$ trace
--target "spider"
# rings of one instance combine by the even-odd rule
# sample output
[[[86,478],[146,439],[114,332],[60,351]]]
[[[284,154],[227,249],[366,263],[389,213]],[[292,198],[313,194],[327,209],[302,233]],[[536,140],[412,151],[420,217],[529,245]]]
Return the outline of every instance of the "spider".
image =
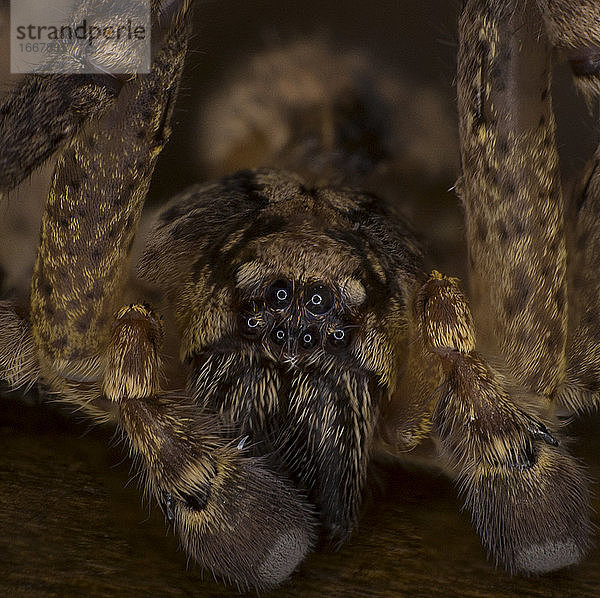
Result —
[[[350,170],[359,180],[374,169],[381,156],[361,94],[349,95],[316,125],[331,133],[315,138],[311,118],[295,123],[305,133],[301,145],[281,149],[281,164],[300,162],[316,170],[317,185],[290,171],[267,168],[237,172],[212,183],[195,186],[173,199],[157,218],[139,266],[142,277],[159,291],[178,331],[185,390],[174,391],[163,381],[161,350],[165,330],[159,311],[144,303],[124,304],[128,258],[157,158],[166,142],[190,33],[191,1],[153,2],[156,30],[151,73],[130,78],[72,75],[28,76],[0,106],[0,187],[7,192],[57,151],[58,158],[44,213],[27,315],[8,302],[0,303],[0,376],[14,387],[39,381],[65,402],[84,410],[95,420],[111,420],[120,428],[149,490],[175,528],[187,553],[205,568],[241,587],[270,588],[284,582],[319,541],[343,544],[357,524],[370,461],[381,444],[391,452],[410,451],[432,435],[438,442],[439,456],[452,471],[476,529],[492,559],[515,573],[542,573],[580,562],[590,542],[589,497],[584,470],[568,452],[553,413],[558,406],[582,412],[597,407],[599,383],[597,288],[594,275],[598,238],[594,220],[599,185],[594,160],[573,203],[572,229],[567,230],[557,160],[549,76],[552,45],[566,52],[578,84],[591,102],[599,90],[600,54],[592,23],[600,21],[600,8],[584,0],[528,3],[468,0],[461,11],[458,86],[462,174],[456,187],[464,204],[474,317],[458,281],[436,271],[425,274],[421,248],[410,228],[382,199],[353,186],[327,184],[338,171]],[[498,355],[493,366],[480,351]],[[315,151],[328,160],[314,163]]]

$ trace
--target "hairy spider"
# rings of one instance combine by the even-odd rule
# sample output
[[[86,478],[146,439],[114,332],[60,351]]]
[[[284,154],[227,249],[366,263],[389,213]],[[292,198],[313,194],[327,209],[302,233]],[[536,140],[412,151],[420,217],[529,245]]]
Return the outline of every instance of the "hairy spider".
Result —
[[[311,179],[269,168],[243,171],[188,190],[172,200],[158,216],[139,266],[142,277],[159,291],[176,323],[187,381],[185,391],[171,391],[160,376],[163,327],[157,311],[142,302],[123,307],[128,258],[156,160],[167,139],[189,35],[190,1],[153,2],[156,30],[152,72],[129,79],[100,75],[28,76],[0,106],[0,189],[8,191],[57,151],[58,158],[45,209],[27,315],[8,302],[0,303],[0,376],[14,386],[40,381],[64,401],[87,411],[95,419],[112,419],[121,429],[149,489],[177,531],[188,554],[212,572],[243,587],[271,588],[286,580],[318,540],[344,543],[357,523],[369,462],[380,444],[392,452],[409,451],[431,435],[439,440],[440,458],[450,465],[486,550],[511,572],[541,573],[576,563],[585,555],[590,534],[588,489],[582,469],[563,445],[553,413],[557,405],[581,412],[597,406],[600,375],[596,264],[600,243],[594,218],[600,198],[600,180],[594,159],[573,205],[573,230],[566,231],[549,87],[551,46],[567,52],[577,83],[591,101],[600,90],[600,7],[590,1],[522,2],[468,0],[461,11],[458,80],[462,175],[457,186],[465,211],[474,318],[456,279],[425,272],[420,247],[407,225],[380,199],[353,186],[330,186],[340,172],[355,183],[371,173],[384,156],[368,95],[350,88],[323,114],[311,109],[289,116],[298,140],[278,149],[275,161],[313,173]],[[476,329],[499,359],[493,368],[479,351]]]

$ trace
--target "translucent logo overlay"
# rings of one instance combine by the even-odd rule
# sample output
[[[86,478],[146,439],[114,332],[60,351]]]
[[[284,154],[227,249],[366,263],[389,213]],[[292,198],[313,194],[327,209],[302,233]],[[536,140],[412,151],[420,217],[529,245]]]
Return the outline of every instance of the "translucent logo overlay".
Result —
[[[11,28],[11,73],[59,73],[68,74],[101,73],[124,74],[149,73],[151,66],[151,25],[150,0],[12,0],[10,8]]]

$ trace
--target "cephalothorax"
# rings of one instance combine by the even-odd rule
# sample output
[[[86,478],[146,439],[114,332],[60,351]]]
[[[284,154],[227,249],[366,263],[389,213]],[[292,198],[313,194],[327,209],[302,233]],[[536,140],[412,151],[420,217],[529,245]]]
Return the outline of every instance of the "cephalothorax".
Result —
[[[241,172],[211,186],[194,189],[161,214],[156,234],[143,257],[141,271],[172,297],[183,338],[182,357],[192,365],[188,389],[196,403],[221,416],[238,438],[249,436],[249,452],[268,456],[277,471],[285,471],[318,505],[327,532],[337,540],[345,539],[354,524],[378,418],[379,405],[395,388],[398,369],[406,352],[406,302],[414,286],[421,256],[402,222],[383,212],[375,197],[327,188],[308,188],[295,176],[268,171]],[[221,210],[213,210],[218,197]]]
[[[545,572],[580,561],[589,543],[588,485],[580,467],[561,443],[552,414],[555,404],[583,410],[596,406],[600,381],[598,299],[594,273],[600,246],[594,215],[599,199],[596,161],[574,206],[573,229],[567,231],[558,172],[550,89],[550,44],[566,50],[579,83],[591,98],[598,91],[600,32],[600,9],[593,2],[509,2],[474,0],[466,2],[461,14],[458,87],[463,174],[457,186],[464,202],[477,327],[456,280],[435,272],[425,276],[420,249],[408,227],[379,198],[351,187],[316,185],[293,173],[265,168],[238,172],[215,183],[196,186],[171,201],[158,217],[140,265],[141,276],[159,290],[179,330],[181,359],[189,375],[186,391],[167,391],[161,377],[162,321],[152,307],[137,303],[121,308],[129,254],[156,159],[166,140],[189,35],[189,1],[153,2],[156,34],[152,73],[127,79],[107,76],[29,76],[0,107],[0,187],[8,191],[56,151],[60,152],[44,215],[28,316],[21,317],[10,302],[0,303],[0,376],[15,386],[39,380],[95,418],[114,418],[140,463],[146,484],[179,534],[188,553],[203,566],[241,586],[272,587],[285,580],[321,536],[337,544],[345,540],[356,525],[369,464],[377,443],[393,452],[410,450],[431,433],[439,439],[442,456],[454,471],[478,532],[491,555],[513,572]],[[282,148],[281,163],[311,163],[308,154],[320,151],[319,177],[338,168],[353,169],[358,178],[374,167],[381,154],[359,93],[357,101],[333,106],[326,149],[318,134],[299,151]],[[499,368],[492,368],[480,353],[476,330],[485,330],[486,347],[501,356]],[[306,139],[315,131],[311,119],[298,119]],[[356,114],[363,116],[357,126],[346,126]]]

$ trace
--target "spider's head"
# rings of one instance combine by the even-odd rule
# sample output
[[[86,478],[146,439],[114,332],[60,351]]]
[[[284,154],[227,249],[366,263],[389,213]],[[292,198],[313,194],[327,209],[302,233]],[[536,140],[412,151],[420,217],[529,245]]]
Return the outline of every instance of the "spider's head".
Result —
[[[325,529],[334,540],[343,540],[355,523],[382,402],[392,394],[406,354],[408,302],[421,261],[415,242],[403,223],[385,211],[377,198],[350,190],[308,189],[296,177],[271,171],[240,172],[213,186],[195,189],[163,213],[158,229],[143,261],[143,273],[161,284],[174,305],[182,340],[182,358],[191,364],[189,388],[199,404],[221,415],[237,436],[250,435],[252,452],[267,458],[277,470],[291,477],[319,507]]]
[[[361,369],[367,362],[367,355],[360,355],[360,337],[357,333],[366,314],[367,299],[365,286],[357,276],[361,264],[348,248],[326,234],[321,223],[315,222],[311,214],[299,212],[285,224],[285,230],[275,235],[268,235],[251,243],[252,258],[239,265],[234,273],[234,310],[237,314],[235,334],[244,345],[285,369],[307,372],[329,370],[338,367]]]

